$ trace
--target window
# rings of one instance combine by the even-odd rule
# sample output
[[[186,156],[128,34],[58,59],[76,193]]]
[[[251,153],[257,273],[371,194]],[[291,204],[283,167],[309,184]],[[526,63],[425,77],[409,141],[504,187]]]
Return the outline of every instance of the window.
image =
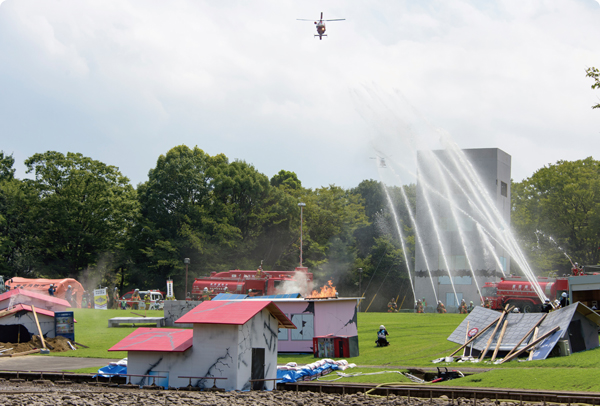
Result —
[[[501,189],[500,191],[502,196],[507,197],[508,193],[507,194],[508,188],[508,187],[507,183],[501,181]]]
[[[283,328],[279,328],[278,331],[278,340],[281,341],[288,341],[289,339],[289,330],[291,329]],[[289,317],[289,314],[286,314],[286,317]]]
[[[292,314],[291,319],[292,323],[297,327],[291,330],[291,341],[312,341],[314,334],[314,315],[311,313],[307,314]]]

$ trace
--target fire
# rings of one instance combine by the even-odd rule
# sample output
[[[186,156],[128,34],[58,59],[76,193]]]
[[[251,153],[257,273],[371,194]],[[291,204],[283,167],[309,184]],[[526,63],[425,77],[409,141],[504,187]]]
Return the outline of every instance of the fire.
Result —
[[[332,285],[332,280],[329,280],[327,284],[319,289],[321,291],[313,290],[312,293],[307,297],[312,298],[324,298],[335,297],[337,296],[337,292],[336,287]]]

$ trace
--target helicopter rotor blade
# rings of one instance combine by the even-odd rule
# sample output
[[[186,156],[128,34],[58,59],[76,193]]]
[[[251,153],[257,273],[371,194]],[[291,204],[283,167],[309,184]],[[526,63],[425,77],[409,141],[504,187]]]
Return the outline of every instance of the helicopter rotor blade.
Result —
[[[312,19],[297,19],[295,20],[302,21],[315,21]]]
[[[328,19],[326,20],[322,20],[325,21],[343,21],[346,19]]]

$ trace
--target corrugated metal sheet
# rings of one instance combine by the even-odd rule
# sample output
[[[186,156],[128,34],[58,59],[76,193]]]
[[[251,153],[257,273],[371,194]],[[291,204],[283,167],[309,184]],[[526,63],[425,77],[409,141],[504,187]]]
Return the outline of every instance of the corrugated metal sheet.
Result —
[[[250,301],[245,300],[241,301],[205,301],[174,322],[177,323],[202,324],[214,324],[243,325],[259,312],[266,308],[278,319],[280,328],[288,328],[295,329],[296,327],[272,301],[260,300],[254,300]]]
[[[246,298],[248,296],[245,294],[237,294],[221,293],[217,295],[210,301],[220,301],[237,300],[241,300]]]
[[[184,352],[192,346],[193,338],[193,330],[187,329],[146,328],[139,328],[108,350],[109,351],[141,351],[164,352]]]
[[[288,294],[279,294],[275,295],[259,296],[249,296],[245,299],[266,300],[276,299],[291,298],[300,298],[302,297],[300,293],[292,293]]]

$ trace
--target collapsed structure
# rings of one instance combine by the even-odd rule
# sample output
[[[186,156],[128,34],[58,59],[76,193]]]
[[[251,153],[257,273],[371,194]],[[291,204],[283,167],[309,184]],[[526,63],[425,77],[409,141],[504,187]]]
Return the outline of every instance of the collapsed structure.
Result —
[[[599,347],[598,329],[600,325],[600,316],[583,304],[579,302],[549,313],[504,313],[481,307],[476,307],[463,321],[447,339],[458,344],[464,344],[467,339],[476,338],[467,347],[466,354],[475,357],[480,357],[483,351],[492,356],[492,352],[500,358],[520,351],[531,345],[537,337],[546,337],[533,347],[533,353],[531,359],[538,360],[544,359],[550,355],[566,355]],[[534,329],[537,325],[537,335]],[[486,327],[491,327],[481,333]]]
[[[51,338],[55,337],[55,312],[64,312],[70,305],[66,300],[23,289],[13,289],[0,294],[0,335],[0,342],[26,342],[30,340],[32,335],[39,334],[35,319],[33,312],[34,307],[43,337]]]

